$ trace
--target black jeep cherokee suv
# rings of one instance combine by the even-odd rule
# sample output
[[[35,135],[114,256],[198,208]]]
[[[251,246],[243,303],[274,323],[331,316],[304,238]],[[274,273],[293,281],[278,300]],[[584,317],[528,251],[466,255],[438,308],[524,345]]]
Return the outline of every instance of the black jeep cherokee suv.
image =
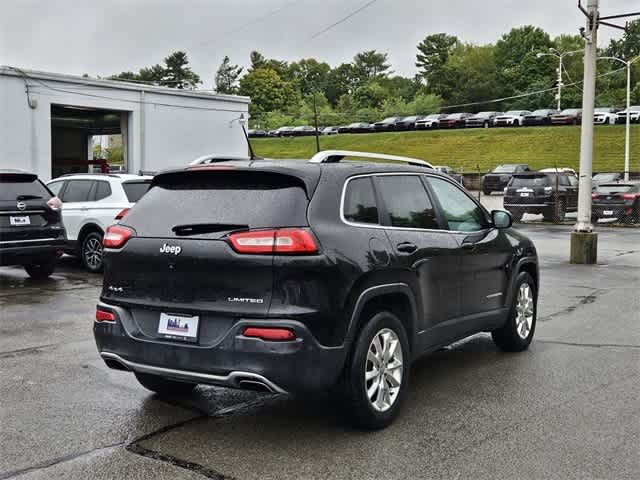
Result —
[[[66,243],[66,237],[61,217],[61,201],[38,179],[37,175],[19,170],[0,169],[0,266],[15,265],[22,265],[28,274],[35,279],[43,279],[51,275]]]
[[[105,280],[93,327],[99,353],[110,368],[132,371],[143,386],[160,394],[190,391],[198,383],[281,392],[328,390],[341,392],[347,412],[357,425],[367,428],[382,428],[393,420],[406,393],[411,362],[422,355],[477,332],[490,332],[501,350],[520,351],[528,347],[535,330],[538,283],[537,254],[532,242],[510,227],[512,218],[504,211],[487,212],[455,181],[417,160],[402,166],[381,163],[339,162],[348,152],[320,152],[310,161],[230,161],[163,172],[155,177],[151,188],[118,225],[109,227],[104,236]],[[369,155],[349,151],[349,157]]]

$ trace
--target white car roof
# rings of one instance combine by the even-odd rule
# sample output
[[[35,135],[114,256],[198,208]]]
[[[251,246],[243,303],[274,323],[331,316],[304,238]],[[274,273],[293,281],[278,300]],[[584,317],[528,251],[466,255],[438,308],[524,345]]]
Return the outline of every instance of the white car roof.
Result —
[[[121,173],[115,173],[113,174],[79,174],[65,175],[58,177],[46,182],[48,184],[54,181],[73,179],[90,180],[104,180],[118,182],[122,182],[132,180],[150,180],[154,177],[147,175],[142,176],[140,175]]]

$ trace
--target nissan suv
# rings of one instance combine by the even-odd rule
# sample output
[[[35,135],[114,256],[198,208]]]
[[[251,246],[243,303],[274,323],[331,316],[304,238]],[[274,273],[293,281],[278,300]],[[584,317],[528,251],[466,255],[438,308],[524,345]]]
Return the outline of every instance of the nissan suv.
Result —
[[[65,242],[65,232],[60,215],[61,201],[38,179],[37,175],[19,170],[0,169],[0,266],[21,265],[33,279],[43,279],[49,277],[54,271],[58,258],[62,255]]]
[[[477,332],[490,332],[498,347],[507,351],[526,350],[535,332],[539,264],[533,243],[513,228],[507,211],[487,211],[455,181],[420,160],[357,152],[323,151],[308,161],[224,161],[163,172],[154,177],[150,190],[118,224],[108,228],[104,237],[105,280],[95,316],[94,333],[99,353],[109,367],[133,372],[141,385],[161,395],[185,394],[201,383],[282,393],[327,390],[342,398],[345,414],[359,427],[372,429],[386,427],[396,416],[407,391],[411,363],[419,357]],[[406,165],[375,162],[343,161],[344,157],[404,161]]]
[[[121,219],[135,202],[140,199],[149,188],[152,177],[129,174],[68,174],[47,183],[48,188],[62,200],[62,216],[67,235],[66,253],[79,257],[86,270],[93,273],[101,272],[103,267],[102,256],[102,238],[107,227]]]

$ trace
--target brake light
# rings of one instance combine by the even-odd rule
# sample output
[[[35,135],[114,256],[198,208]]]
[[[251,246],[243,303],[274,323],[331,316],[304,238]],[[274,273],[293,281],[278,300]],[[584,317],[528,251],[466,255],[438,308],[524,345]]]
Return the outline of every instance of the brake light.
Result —
[[[102,323],[103,322],[111,323],[115,323],[116,319],[115,320],[115,315],[111,312],[106,311],[102,310],[96,310],[95,318],[96,322]]]
[[[120,220],[127,214],[130,209],[128,208],[124,208],[115,216],[115,220]]]
[[[634,200],[639,197],[640,197],[640,193],[624,193],[626,194],[622,194],[621,197],[626,200]]]
[[[296,337],[295,333],[291,330],[283,328],[264,327],[266,328],[258,327],[246,327],[243,332],[244,337],[258,338],[269,341],[290,341],[295,339]]]
[[[54,196],[46,202],[48,207],[52,210],[54,211],[58,211],[61,209],[62,205],[62,201],[56,196]]]
[[[591,197],[593,198],[591,199],[598,199],[599,197],[599,195],[595,193],[592,193]]]
[[[135,233],[132,229],[123,226],[117,225],[113,225],[108,227],[103,238],[103,246],[106,248],[117,249],[122,248],[125,244]]]
[[[317,245],[312,235],[308,229],[300,228],[285,228],[281,229],[251,231],[235,233],[228,236],[228,239],[232,247],[236,252],[248,254],[312,254],[318,251]]]

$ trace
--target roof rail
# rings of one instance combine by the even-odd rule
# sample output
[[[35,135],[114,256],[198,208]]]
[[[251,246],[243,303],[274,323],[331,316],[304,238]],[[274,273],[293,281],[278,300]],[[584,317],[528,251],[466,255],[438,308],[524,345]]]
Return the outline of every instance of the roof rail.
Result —
[[[116,173],[112,173],[92,172],[76,172],[74,173],[67,173],[55,178],[57,178],[73,176],[82,175],[98,175],[111,177],[120,178],[120,175]]]
[[[338,163],[345,157],[367,158],[393,161],[406,163],[410,165],[419,166],[433,169],[433,165],[425,161],[408,157],[376,153],[342,150],[325,150],[317,153],[308,161],[311,163]]]

